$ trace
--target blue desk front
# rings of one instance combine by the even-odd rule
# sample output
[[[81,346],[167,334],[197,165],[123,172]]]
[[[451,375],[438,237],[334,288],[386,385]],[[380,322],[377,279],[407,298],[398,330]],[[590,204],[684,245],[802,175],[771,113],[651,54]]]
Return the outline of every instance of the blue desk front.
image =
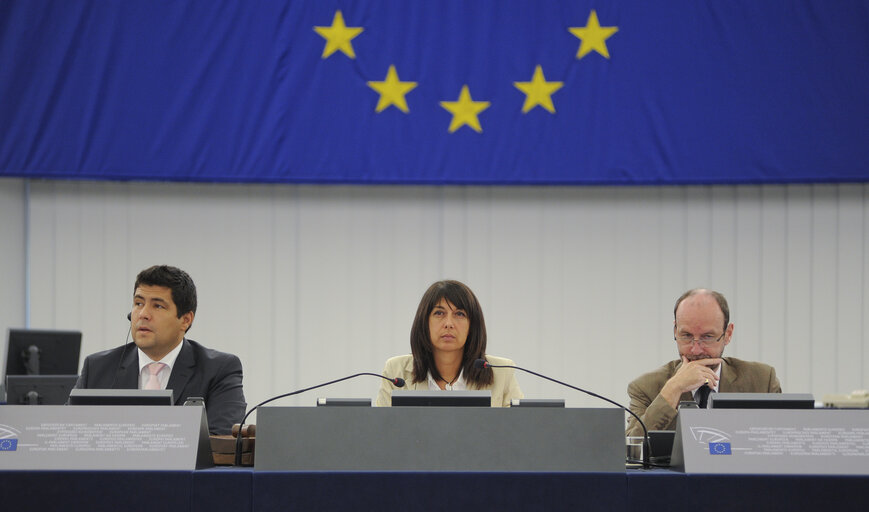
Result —
[[[489,510],[545,510],[554,509],[624,511],[671,510],[869,510],[869,467],[866,476],[823,476],[715,475],[693,476],[665,470],[604,473],[354,472],[255,472],[250,469],[220,468],[188,472],[152,472],[0,471],[0,502],[3,510],[151,511],[156,500],[161,511],[231,511],[236,512],[288,510]]]

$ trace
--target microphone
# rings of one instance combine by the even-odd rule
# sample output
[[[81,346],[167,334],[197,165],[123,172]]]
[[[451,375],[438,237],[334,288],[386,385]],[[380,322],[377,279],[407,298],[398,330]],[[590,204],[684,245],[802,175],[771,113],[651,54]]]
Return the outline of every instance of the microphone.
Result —
[[[278,395],[270,398],[258,404],[249,410],[244,416],[239,425],[236,441],[235,454],[235,466],[241,466],[242,460],[242,446],[243,438],[242,434],[244,425],[246,420],[250,414],[260,407],[275,400],[291,396],[336,383],[364,375],[378,377],[386,380],[390,382],[396,387],[400,388],[405,386],[405,380],[399,377],[391,378],[385,376],[377,373],[362,372],[302,389]]]
[[[132,326],[130,325],[128,329],[128,333],[125,340],[124,345],[119,362],[114,375],[112,383],[110,388],[114,389],[117,380],[117,376],[121,366],[127,349],[127,345],[131,334],[131,330]],[[127,321],[131,321],[131,311],[126,315]]]
[[[644,432],[643,467],[650,467],[651,448],[647,429],[643,421],[632,411],[628,408],[610,399],[595,393],[566,383],[530,370],[516,366],[504,365],[493,365],[481,358],[474,361],[474,367],[479,369],[492,368],[510,368],[523,371],[552,382],[562,385],[608,402],[626,411],[636,419],[642,427]]]

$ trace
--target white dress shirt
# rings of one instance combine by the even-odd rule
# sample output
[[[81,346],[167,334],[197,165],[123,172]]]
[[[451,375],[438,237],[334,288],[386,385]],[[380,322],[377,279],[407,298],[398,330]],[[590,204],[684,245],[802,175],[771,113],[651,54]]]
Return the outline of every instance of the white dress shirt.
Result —
[[[147,356],[141,349],[137,348],[138,353],[139,371],[140,375],[139,384],[139,389],[144,389],[150,377],[150,373],[146,366],[153,362],[159,362],[166,365],[158,372],[157,376],[160,382],[160,389],[166,389],[171,373],[173,366],[182,347],[184,340],[159,361],[154,361]]]

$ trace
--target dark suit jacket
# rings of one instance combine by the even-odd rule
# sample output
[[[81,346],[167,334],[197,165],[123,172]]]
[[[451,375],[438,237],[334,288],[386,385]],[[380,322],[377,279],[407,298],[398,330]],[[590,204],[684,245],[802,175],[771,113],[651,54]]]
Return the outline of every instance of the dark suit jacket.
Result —
[[[666,383],[682,365],[681,359],[670,362],[655,370],[639,377],[628,385],[628,392],[630,399],[630,409],[641,418],[648,430],[675,430],[677,412],[659,393]],[[762,363],[745,361],[736,358],[726,357],[723,364],[719,386],[719,392],[738,392],[781,393],[781,388],[773,367]],[[643,436],[643,430],[635,418],[631,415],[626,432],[627,436]],[[680,401],[694,401],[693,396],[689,391],[680,396]]]
[[[192,340],[185,339],[171,372],[166,389],[173,389],[176,406],[182,404],[189,397],[204,397],[210,433],[214,435],[231,433],[232,425],[241,421],[245,413],[246,403],[243,395],[241,362],[237,356],[206,348]],[[75,388],[82,389],[138,389],[139,382],[138,352],[134,342],[124,346],[90,355],[85,360]]]

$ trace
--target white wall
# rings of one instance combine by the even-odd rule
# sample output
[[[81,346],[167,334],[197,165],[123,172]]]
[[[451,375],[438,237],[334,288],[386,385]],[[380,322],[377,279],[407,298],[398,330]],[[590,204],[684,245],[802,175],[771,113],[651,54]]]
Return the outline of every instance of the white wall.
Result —
[[[513,358],[518,364],[627,403],[625,387],[632,378],[676,356],[671,330],[673,301],[686,289],[702,285],[722,291],[729,299],[736,330],[727,354],[775,365],[786,391],[822,394],[869,387],[869,289],[867,184],[663,188],[267,186],[33,181],[30,188],[32,327],[82,329],[84,354],[123,344],[135,273],[150,264],[167,263],[186,269],[198,284],[199,310],[190,337],[215,348],[239,354],[245,367],[245,390],[251,405],[274,394],[362,371],[379,371],[388,356],[409,352],[408,333],[418,300],[428,284],[443,277],[463,280],[476,292],[484,308],[489,332],[489,353]],[[318,396],[374,397],[380,382],[361,378],[282,402],[310,406]],[[528,375],[518,376],[528,397],[565,397],[570,406],[604,406],[600,402]]]
[[[8,328],[18,328],[26,326],[25,293],[25,256],[26,196],[25,181],[18,179],[0,179],[0,334],[1,360],[0,375],[5,367],[5,339]]]

